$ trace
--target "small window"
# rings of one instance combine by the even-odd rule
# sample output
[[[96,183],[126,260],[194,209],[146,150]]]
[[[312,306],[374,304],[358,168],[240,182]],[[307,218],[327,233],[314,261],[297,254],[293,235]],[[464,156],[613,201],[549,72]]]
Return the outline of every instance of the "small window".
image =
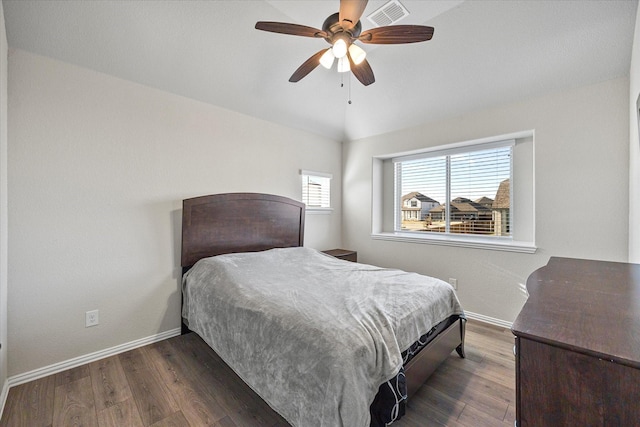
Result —
[[[396,231],[404,231],[424,233],[438,233],[510,237],[512,205],[509,183],[512,179],[512,152],[514,141],[510,140],[487,145],[429,152],[410,156],[404,156],[393,159],[395,165],[396,203]],[[434,202],[422,211],[421,220],[405,221],[406,216],[402,210],[402,199],[408,195]]]
[[[301,171],[302,183],[302,202],[305,203],[307,210],[331,210],[331,205],[330,201],[331,197],[331,183],[332,175],[327,173],[317,172],[303,170]]]

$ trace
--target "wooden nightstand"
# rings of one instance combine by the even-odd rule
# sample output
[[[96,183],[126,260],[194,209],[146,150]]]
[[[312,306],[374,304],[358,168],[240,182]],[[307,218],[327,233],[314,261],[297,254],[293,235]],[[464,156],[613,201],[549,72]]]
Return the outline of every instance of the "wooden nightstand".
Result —
[[[322,251],[322,252],[337,258],[340,259],[353,262],[357,262],[357,251],[342,249],[333,249],[329,250]]]

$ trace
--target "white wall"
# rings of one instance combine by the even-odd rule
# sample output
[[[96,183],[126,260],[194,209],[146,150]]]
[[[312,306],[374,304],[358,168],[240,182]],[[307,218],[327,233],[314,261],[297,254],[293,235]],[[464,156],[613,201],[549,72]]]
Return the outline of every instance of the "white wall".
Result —
[[[2,347],[0,351],[0,389],[6,383],[7,375],[7,290],[8,240],[8,224],[7,215],[8,211],[7,188],[7,89],[8,71],[7,63],[8,49],[4,17],[3,6],[0,4],[0,343]],[[0,395],[0,406],[4,401],[4,396]]]
[[[640,263],[640,152],[638,113],[636,105],[638,97],[640,94],[640,7],[637,12],[630,72],[629,108],[630,116],[629,160],[630,164],[629,191],[629,262]]]
[[[346,247],[357,251],[362,262],[394,267],[430,275],[444,279],[457,278],[460,299],[466,310],[494,319],[513,322],[526,298],[522,288],[532,270],[546,264],[550,256],[559,256],[624,261],[628,259],[628,171],[628,78],[623,78],[571,90],[417,127],[343,144],[343,240]],[[536,254],[527,254],[374,240],[370,238],[371,227],[372,157],[521,131],[535,129],[535,158]]]
[[[305,235],[307,246],[324,249],[341,245],[341,143],[250,117],[22,51],[12,50],[9,57],[9,244],[12,249],[9,258],[9,375],[15,375],[176,328],[180,326],[179,255],[182,199],[207,194],[238,191],[265,192],[301,199],[300,168],[333,173],[333,215],[307,215]],[[84,328],[85,310],[100,309],[100,326]]]

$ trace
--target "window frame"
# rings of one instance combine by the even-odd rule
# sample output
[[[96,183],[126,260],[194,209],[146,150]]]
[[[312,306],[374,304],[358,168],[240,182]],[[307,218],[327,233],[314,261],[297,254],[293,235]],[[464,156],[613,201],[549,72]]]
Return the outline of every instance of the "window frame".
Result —
[[[306,170],[300,170],[301,182],[301,202],[305,204],[305,212],[312,214],[328,214],[332,212],[333,208],[331,205],[331,182],[333,175],[329,173]],[[305,199],[305,186],[308,185],[308,180],[304,177],[312,177],[324,179],[328,179],[328,183],[326,187],[325,186],[321,187],[321,193],[327,192],[327,194],[321,196],[321,200],[326,198],[328,202],[328,206],[310,206],[308,203],[308,187],[306,192],[307,196]]]
[[[537,249],[535,242],[535,130],[528,130],[462,142],[446,144],[409,151],[383,155],[373,155],[372,162],[371,239],[410,243],[449,246],[523,253],[535,253]],[[396,218],[396,184],[393,177],[395,170],[392,159],[407,156],[423,156],[428,153],[449,150],[469,151],[480,145],[486,146],[506,140],[514,140],[516,145],[522,148],[513,150],[511,178],[516,181],[525,172],[526,180],[522,182],[526,187],[525,205],[521,205],[524,199],[516,194],[520,201],[517,204],[514,200],[515,182],[510,182],[511,203],[513,210],[518,210],[518,216],[510,218],[511,237],[473,235],[467,234],[423,233],[395,230]],[[525,233],[514,232],[516,226]],[[518,218],[524,219],[524,224],[514,221],[522,221]],[[524,158],[521,151],[524,147],[525,153]],[[523,215],[522,207],[527,212]],[[526,167],[522,168],[522,160]],[[523,172],[518,172],[517,167]]]
[[[451,209],[450,205],[452,197],[451,190],[452,180],[450,167],[451,163],[451,156],[489,150],[510,147],[510,163],[509,167],[510,193],[509,227],[512,228],[513,196],[513,184],[513,149],[515,145],[515,138],[486,143],[467,145],[461,147],[436,149],[422,152],[417,154],[398,156],[391,159],[394,165],[394,232],[403,232],[420,235],[425,234],[432,234],[418,231],[402,230],[402,216],[401,212],[402,206],[402,177],[398,175],[398,165],[405,161],[418,160],[439,157],[445,157],[446,166],[445,179],[445,200],[444,204],[447,214],[445,218],[446,227],[446,231],[437,234],[448,236],[476,236],[479,234],[474,234],[454,233],[450,231],[451,213]],[[506,236],[482,236],[490,239],[513,240],[512,235]]]

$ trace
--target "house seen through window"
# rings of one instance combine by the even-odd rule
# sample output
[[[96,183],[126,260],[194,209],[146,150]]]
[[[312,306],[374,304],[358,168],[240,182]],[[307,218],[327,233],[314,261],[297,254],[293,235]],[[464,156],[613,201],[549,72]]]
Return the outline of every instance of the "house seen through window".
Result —
[[[440,233],[507,237],[511,236],[512,207],[511,194],[513,141],[502,141],[497,143],[422,153],[417,155],[404,156],[393,159],[395,174],[395,231],[423,233]]]

